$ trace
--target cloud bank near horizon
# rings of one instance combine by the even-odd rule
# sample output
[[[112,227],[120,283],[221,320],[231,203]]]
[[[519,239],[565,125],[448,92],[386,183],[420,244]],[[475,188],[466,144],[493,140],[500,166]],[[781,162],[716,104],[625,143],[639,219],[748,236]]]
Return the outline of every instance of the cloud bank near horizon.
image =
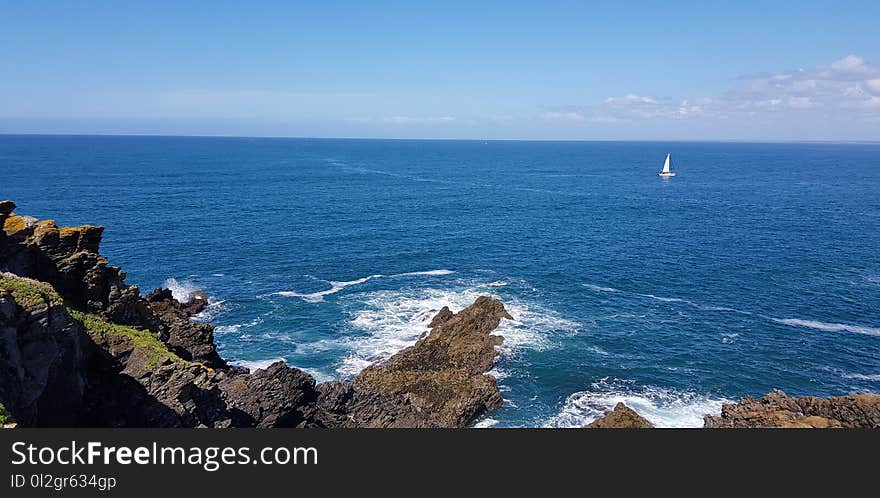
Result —
[[[501,108],[488,116],[470,110],[479,108],[466,98],[455,96],[381,95],[354,92],[340,93],[266,91],[178,90],[141,94],[89,93],[77,95],[68,90],[38,106],[32,100],[7,97],[0,108],[0,132],[173,133],[180,122],[208,134],[262,134],[267,135],[455,138],[666,139],[775,139],[880,140],[880,68],[852,53],[824,66],[742,77],[732,82],[728,90],[718,95],[689,95],[667,96],[625,91],[594,102]],[[52,121],[86,129],[59,130],[39,129]],[[54,104],[54,114],[44,108]],[[128,132],[125,123],[136,124]],[[29,122],[37,129],[26,129]]]

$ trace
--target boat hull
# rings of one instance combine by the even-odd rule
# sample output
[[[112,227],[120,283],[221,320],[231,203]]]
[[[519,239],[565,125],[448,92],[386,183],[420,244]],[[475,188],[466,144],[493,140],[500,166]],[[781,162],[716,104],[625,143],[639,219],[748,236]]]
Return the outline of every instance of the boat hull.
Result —
[[[677,174],[671,172],[667,173],[660,172],[659,174],[658,172],[658,176],[663,177],[673,177]]]

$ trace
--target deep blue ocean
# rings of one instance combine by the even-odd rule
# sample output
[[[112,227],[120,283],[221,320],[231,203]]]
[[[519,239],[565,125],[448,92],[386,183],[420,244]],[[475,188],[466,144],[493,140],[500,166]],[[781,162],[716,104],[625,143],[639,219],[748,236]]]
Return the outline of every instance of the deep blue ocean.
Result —
[[[168,285],[179,295],[203,288],[215,303],[199,318],[217,323],[216,339],[224,358],[254,368],[278,358],[312,373],[319,380],[349,378],[362,368],[415,342],[439,307],[463,308],[483,293],[499,297],[514,317],[497,330],[505,338],[495,372],[507,404],[476,423],[480,426],[581,426],[622,400],[661,426],[700,426],[702,414],[719,412],[721,402],[778,388],[794,395],[831,395],[880,390],[880,144],[804,144],[434,141],[136,137],[0,136],[0,196],[17,202],[18,212],[73,225],[89,223],[107,226],[101,251],[144,291]],[[665,180],[656,175],[668,151],[678,176]]]

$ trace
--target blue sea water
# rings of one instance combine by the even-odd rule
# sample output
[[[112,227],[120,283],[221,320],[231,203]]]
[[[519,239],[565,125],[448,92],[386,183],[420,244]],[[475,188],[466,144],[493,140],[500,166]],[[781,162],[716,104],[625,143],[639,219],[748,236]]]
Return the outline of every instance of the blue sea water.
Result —
[[[0,198],[13,198],[20,212],[68,225],[89,223],[107,226],[102,251],[145,291],[167,285],[180,295],[203,288],[215,303],[201,318],[218,324],[216,339],[224,358],[255,367],[277,358],[313,373],[318,380],[349,378],[365,366],[415,342],[436,310],[446,304],[458,311],[483,293],[500,297],[514,317],[498,329],[505,338],[495,372],[507,403],[478,422],[478,426],[575,426],[588,422],[622,400],[661,426],[701,426],[701,415],[719,412],[721,402],[778,388],[795,395],[831,395],[880,390],[880,144],[801,144],[427,141],[140,137],[0,136]],[[667,180],[655,176],[669,150],[677,176]]]

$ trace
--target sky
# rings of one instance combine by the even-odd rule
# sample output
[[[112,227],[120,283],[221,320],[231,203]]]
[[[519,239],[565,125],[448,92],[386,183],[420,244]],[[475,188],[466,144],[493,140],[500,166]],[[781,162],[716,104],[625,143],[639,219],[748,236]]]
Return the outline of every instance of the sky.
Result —
[[[0,133],[138,134],[397,138],[640,140],[880,141],[880,1],[652,1],[634,2],[534,1],[405,2],[387,1],[188,2],[12,1],[0,0]]]

